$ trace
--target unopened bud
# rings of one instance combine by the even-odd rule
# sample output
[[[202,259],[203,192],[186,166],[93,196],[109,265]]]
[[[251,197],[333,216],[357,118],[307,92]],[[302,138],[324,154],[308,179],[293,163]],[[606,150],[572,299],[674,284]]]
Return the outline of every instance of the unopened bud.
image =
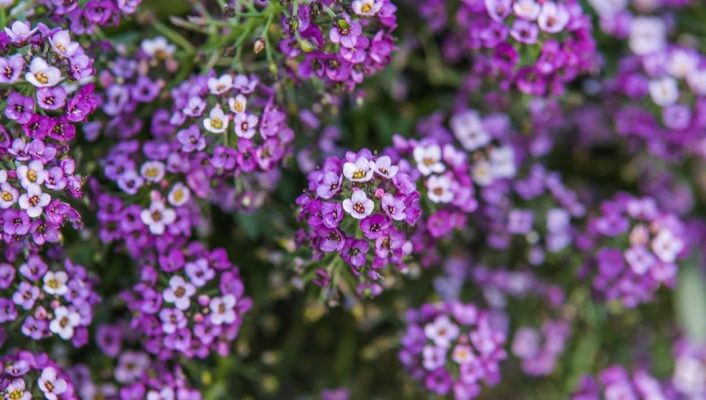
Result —
[[[234,6],[230,5],[226,5],[223,10],[225,16],[229,18],[234,18],[236,15],[236,11]]]
[[[309,41],[305,39],[301,39],[298,41],[300,49],[304,52],[308,53],[314,50],[315,48],[313,44]]]
[[[265,42],[263,38],[258,38],[254,43],[253,47],[253,51],[256,55],[261,53],[265,48]]]

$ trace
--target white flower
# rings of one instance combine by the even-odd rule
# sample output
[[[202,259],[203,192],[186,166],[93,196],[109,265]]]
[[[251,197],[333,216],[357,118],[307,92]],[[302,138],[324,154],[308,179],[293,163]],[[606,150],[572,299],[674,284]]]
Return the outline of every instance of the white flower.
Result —
[[[475,110],[466,110],[466,111],[456,114],[451,118],[450,123],[451,128],[454,134],[464,148],[470,152],[486,145],[490,142],[491,138],[484,127],[480,115]]]
[[[190,189],[180,182],[177,182],[170,191],[168,195],[168,200],[170,204],[176,207],[182,206],[188,202],[190,198]]]
[[[398,166],[392,164],[391,158],[388,156],[382,156],[376,160],[371,162],[371,167],[374,172],[375,173],[385,178],[390,179],[394,178],[399,170]]]
[[[427,195],[432,202],[439,203],[448,203],[452,201],[454,196],[452,189],[453,181],[446,175],[439,176],[434,174],[427,179],[426,184],[428,191]]]
[[[153,182],[157,182],[161,181],[165,174],[165,167],[163,163],[159,161],[148,161],[143,163],[140,170],[141,175],[145,180]]]
[[[52,367],[47,367],[43,369],[39,379],[38,380],[38,385],[40,389],[44,394],[45,398],[51,400],[57,400],[61,394],[63,394],[67,389],[67,382],[57,376],[57,371]]]
[[[164,203],[160,201],[153,201],[151,204],[149,209],[142,209],[140,216],[143,223],[148,226],[151,233],[156,235],[160,235],[164,233],[166,226],[171,225],[176,219],[176,213],[171,208],[166,208]]]
[[[660,260],[666,263],[673,263],[684,247],[684,243],[680,238],[673,234],[671,230],[666,229],[662,229],[652,241],[651,244],[652,249]]]
[[[248,139],[252,138],[255,135],[258,122],[258,117],[254,115],[250,115],[246,113],[237,113],[234,119],[235,132],[238,137],[242,137]]]
[[[666,27],[664,21],[659,17],[647,17],[641,16],[634,18],[631,22],[628,42],[631,50],[637,55],[644,55],[655,52],[664,48],[666,40]]]
[[[234,322],[236,317],[234,309],[236,302],[235,296],[229,294],[219,298],[213,298],[210,302],[210,308],[212,312],[210,315],[211,322],[215,325],[230,324]]]
[[[683,49],[676,49],[670,53],[667,63],[667,69],[673,77],[681,79],[687,78],[690,74],[698,68],[699,60],[698,55],[694,52]]]
[[[146,53],[149,57],[160,59],[164,59],[172,55],[176,49],[174,45],[170,44],[163,36],[159,36],[152,39],[144,39],[141,44],[142,51]]]
[[[243,94],[239,94],[234,98],[228,98],[228,104],[231,111],[236,114],[245,112],[247,105],[247,99]]]
[[[6,209],[12,206],[17,200],[19,192],[11,185],[8,183],[2,183],[0,186],[0,209]]]
[[[36,87],[52,87],[59,83],[61,79],[61,73],[59,69],[50,65],[41,57],[35,57],[31,62],[29,70],[25,75],[25,79]]]
[[[38,28],[30,29],[30,25],[24,22],[20,21],[14,21],[10,28],[6,27],[4,28],[5,32],[11,39],[12,43],[17,44],[21,44],[31,36]]]
[[[75,54],[80,47],[79,43],[71,41],[70,35],[68,30],[62,30],[55,33],[49,40],[51,46],[54,51],[58,54],[66,58],[70,57]]]
[[[472,165],[471,171],[473,180],[476,184],[482,186],[486,186],[493,182],[493,177],[491,169],[491,165],[488,161],[484,160],[480,160]]]
[[[490,168],[491,174],[494,179],[501,178],[512,178],[516,172],[515,157],[514,150],[508,146],[504,146],[493,149],[490,153]]]
[[[181,310],[187,310],[190,305],[190,299],[194,294],[196,290],[194,285],[186,281],[180,276],[172,276],[169,282],[169,286],[163,292],[163,297],[166,302],[170,303],[174,303],[177,308]]]
[[[44,165],[41,161],[37,160],[32,160],[28,166],[24,165],[17,166],[17,174],[21,184],[25,189],[32,185],[41,185],[45,180],[47,176],[47,173],[44,169]]]
[[[72,338],[74,334],[74,328],[78,326],[81,320],[80,315],[76,312],[64,306],[60,306],[54,310],[54,319],[50,322],[49,327],[51,331],[59,336],[64,340],[68,340]]]
[[[468,345],[463,344],[459,344],[453,348],[451,359],[455,362],[460,365],[470,363],[475,357],[472,348]]]
[[[564,4],[557,4],[552,1],[547,1],[542,6],[541,12],[537,18],[537,23],[541,30],[551,33],[556,33],[560,32],[565,28],[569,21],[570,16]]]
[[[383,2],[379,0],[354,0],[352,3],[352,8],[355,14],[365,16],[373,16],[379,12],[383,5]]]
[[[205,128],[209,131],[215,133],[221,133],[225,132],[228,126],[229,120],[219,105],[217,105],[209,112],[209,117],[204,119],[203,123]]]
[[[679,357],[675,366],[672,382],[679,393],[690,396],[694,399],[701,398],[706,394],[706,366],[699,360],[692,357]]]
[[[531,21],[536,19],[539,15],[541,7],[535,0],[517,0],[513,6],[513,10],[515,14],[520,18]]]
[[[650,81],[648,87],[650,95],[653,101],[658,105],[665,107],[672,105],[679,99],[679,90],[677,81],[673,78],[669,77],[663,77],[663,78]]]
[[[9,385],[5,388],[4,393],[5,397],[2,399],[23,400],[31,400],[32,397],[30,393],[26,391],[26,385],[23,379],[19,378],[11,381]]]
[[[447,349],[442,347],[437,347],[429,345],[425,345],[423,349],[422,356],[423,356],[422,365],[428,370],[432,371],[437,369],[441,367],[445,364],[446,360],[446,353]]]
[[[363,219],[371,214],[374,208],[374,204],[372,200],[368,199],[366,194],[362,190],[354,189],[353,193],[350,199],[343,200],[342,205],[345,211],[352,215],[355,219]]]
[[[353,182],[366,182],[371,180],[374,173],[373,168],[375,164],[371,162],[365,157],[359,157],[355,163],[349,162],[344,163],[343,168],[343,173],[345,177],[349,180]]]
[[[451,346],[451,342],[459,335],[459,328],[454,324],[451,321],[446,315],[439,316],[433,321],[424,326],[424,330],[425,336],[432,341],[438,346],[444,348],[448,348]]]
[[[444,172],[446,167],[441,161],[441,148],[437,145],[432,145],[427,147],[420,146],[414,147],[413,155],[417,165],[418,170],[424,175],[429,175],[432,173],[440,173]]]
[[[38,185],[29,185],[27,188],[27,192],[22,194],[19,198],[18,203],[22,209],[26,210],[28,217],[35,218],[42,214],[44,208],[50,203],[51,199],[50,195],[43,193]]]
[[[225,93],[233,88],[233,78],[230,74],[225,74],[217,78],[212,77],[208,79],[207,83],[210,93],[215,95],[219,95]]]
[[[55,272],[51,271],[47,271],[43,278],[43,289],[47,294],[57,296],[62,296],[68,292],[68,288],[67,284],[68,280],[68,276],[66,272],[62,271]]]
[[[702,96],[706,95],[706,69],[697,69],[690,72],[686,79],[689,86],[691,90],[694,94],[698,96]]]

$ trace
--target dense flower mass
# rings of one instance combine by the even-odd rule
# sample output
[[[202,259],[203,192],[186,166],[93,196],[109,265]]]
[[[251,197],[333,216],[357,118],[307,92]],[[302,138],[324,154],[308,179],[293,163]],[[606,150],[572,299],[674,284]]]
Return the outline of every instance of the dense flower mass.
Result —
[[[72,381],[56,362],[43,353],[34,353],[23,350],[0,356],[0,392],[4,398],[22,400],[43,399],[78,400]]]
[[[457,7],[448,7],[443,0],[436,0],[422,4],[418,10],[433,30],[440,32],[447,26],[452,26],[451,31],[444,38],[445,55],[453,61],[469,54],[474,78],[494,78],[502,89],[515,88],[524,93],[541,96],[562,93],[567,85],[581,75],[596,70],[599,60],[589,15],[584,12],[579,1],[573,0],[540,1],[536,0],[471,0],[458,3]]]
[[[304,193],[298,197],[299,213],[298,218],[306,227],[297,234],[298,245],[310,249],[314,260],[322,259],[330,263],[321,267],[319,274],[324,277],[322,286],[329,286],[328,276],[346,273],[337,261],[341,260],[348,266],[348,270],[358,282],[357,289],[375,295],[382,291],[381,280],[383,271],[388,265],[401,270],[406,268],[405,261],[413,249],[407,233],[416,225],[421,212],[419,201],[420,195],[412,177],[393,162],[389,156],[375,156],[367,148],[356,152],[347,152],[344,158],[331,157],[327,159],[322,167],[308,174],[308,186]]]
[[[77,346],[83,346],[88,341],[88,328],[93,318],[93,310],[100,299],[93,286],[95,279],[91,277],[83,266],[75,264],[67,259],[62,262],[47,262],[40,254],[31,253],[27,258],[20,257],[0,262],[0,330],[4,326],[18,327],[23,336],[36,340],[57,337],[70,342]]]
[[[693,0],[221,0],[217,1],[131,0],[0,0],[0,400],[423,399],[705,400],[706,394],[706,121],[706,2]]]
[[[505,335],[492,325],[487,313],[471,304],[453,303],[425,304],[421,308],[407,311],[407,327],[402,340],[402,348],[398,356],[408,373],[430,391],[439,395],[449,395],[456,399],[473,399],[481,393],[482,384],[493,385],[500,381],[499,363],[507,356],[504,350]]]
[[[676,279],[679,262],[684,257],[687,241],[683,224],[673,215],[661,212],[652,198],[638,198],[622,193],[601,203],[600,214],[591,218],[588,222],[582,245],[592,254],[593,288],[599,292],[608,300],[620,300],[625,306],[632,307],[651,300],[656,290],[663,286],[673,287]]]
[[[286,58],[297,63],[292,72],[299,79],[317,78],[329,86],[338,86],[345,90],[352,90],[367,77],[383,69],[391,61],[391,54],[395,48],[393,33],[397,25],[397,8],[391,0],[355,0],[349,3],[324,0],[316,0],[304,3],[292,2],[289,11],[290,16],[281,20],[284,37],[279,44],[280,50]]]
[[[629,398],[638,399],[649,399],[653,398],[670,399],[676,398],[663,383],[659,381],[644,370],[638,370],[631,374],[621,366],[613,365],[600,372],[597,379],[589,376],[583,378],[580,383],[576,391],[572,396],[572,400],[592,400]]]
[[[244,293],[244,287],[237,268],[232,265],[223,249],[209,251],[199,243],[192,243],[184,247],[174,247],[159,256],[157,265],[142,265],[140,282],[121,296],[132,313],[131,328],[143,334],[145,350],[166,360],[180,354],[189,358],[206,358],[212,351],[224,355],[228,354],[231,342],[237,337],[244,315],[251,308],[251,301]]]

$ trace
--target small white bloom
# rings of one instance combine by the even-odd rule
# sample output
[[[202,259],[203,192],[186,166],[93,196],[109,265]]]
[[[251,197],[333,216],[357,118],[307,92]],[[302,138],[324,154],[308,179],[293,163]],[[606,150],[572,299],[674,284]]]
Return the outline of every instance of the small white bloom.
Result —
[[[466,110],[466,111],[456,114],[451,118],[450,123],[451,128],[454,134],[463,147],[469,151],[473,151],[490,143],[491,138],[484,127],[483,122],[477,111],[473,110]]]
[[[170,204],[176,207],[182,206],[188,202],[190,198],[190,192],[189,188],[180,182],[178,182],[173,186],[168,195],[168,200]]]
[[[171,208],[166,208],[164,203],[160,201],[153,201],[148,209],[143,209],[140,215],[142,222],[147,225],[151,233],[157,235],[162,235],[164,232],[167,226],[171,225],[176,219],[176,213]]]
[[[38,385],[40,389],[44,394],[45,398],[49,400],[57,400],[67,389],[67,383],[65,380],[58,377],[57,372],[53,367],[47,367],[43,369],[39,379],[38,380]]]
[[[50,203],[51,199],[50,195],[42,192],[40,186],[32,184],[27,187],[27,192],[21,195],[18,202],[20,208],[26,210],[27,215],[32,218],[39,217],[42,213],[44,208]]]
[[[683,49],[676,49],[670,53],[667,62],[667,69],[672,76],[676,78],[683,79],[687,78],[690,74],[698,68],[699,60],[698,55],[694,52]]]
[[[699,360],[692,357],[679,357],[676,362],[673,375],[672,382],[677,390],[682,394],[689,396],[694,399],[701,398],[706,394],[706,366]]]
[[[38,28],[30,29],[30,25],[22,21],[14,21],[10,28],[6,27],[4,29],[6,34],[10,37],[11,41],[15,44],[20,44],[27,40]]]
[[[163,297],[166,302],[174,304],[179,310],[185,310],[189,309],[191,296],[193,296],[196,290],[194,285],[186,281],[180,276],[172,276],[169,282],[169,286],[163,291]]]
[[[221,133],[225,132],[228,126],[229,120],[219,105],[217,105],[209,112],[209,117],[204,119],[203,124],[206,129],[211,132],[216,133]]]
[[[64,340],[68,340],[72,338],[74,334],[74,330],[80,323],[81,318],[78,313],[63,306],[59,306],[54,311],[54,319],[50,322],[49,327],[51,331],[59,336]]]
[[[51,46],[54,51],[58,54],[66,58],[70,57],[75,54],[80,47],[79,43],[71,41],[70,35],[68,30],[62,30],[55,33],[49,40]]]
[[[515,14],[520,18],[531,21],[537,19],[541,10],[541,6],[534,0],[517,0],[513,6],[513,10]]]
[[[8,183],[4,182],[4,183],[0,184],[0,209],[6,209],[14,205],[18,198],[19,193],[13,186]]]
[[[359,157],[355,163],[349,162],[344,163],[343,168],[343,173],[345,177],[349,180],[353,182],[366,182],[371,180],[374,173],[373,168],[374,164],[364,157]]]
[[[663,78],[650,81],[648,87],[650,95],[653,101],[658,105],[665,107],[675,104],[679,97],[679,90],[677,81],[673,78],[669,77],[663,77]]]
[[[50,65],[41,57],[35,57],[31,62],[29,70],[25,75],[25,79],[36,87],[52,87],[59,83],[61,79],[61,73],[59,69]]]
[[[148,161],[143,163],[140,170],[140,173],[143,178],[148,181],[155,182],[155,183],[161,181],[165,174],[165,167],[163,163],[159,161]]]
[[[673,263],[684,247],[684,242],[670,230],[666,229],[662,229],[652,241],[651,244],[652,249],[660,260],[666,263]]]
[[[225,74],[217,78],[212,77],[208,79],[207,83],[210,93],[216,95],[220,95],[227,92],[233,88],[233,78],[230,74]]]
[[[355,14],[365,16],[373,16],[377,14],[383,6],[383,2],[380,0],[354,0],[352,3],[352,8]]]
[[[213,298],[210,302],[210,310],[212,311],[210,315],[211,322],[215,325],[230,324],[234,322],[236,318],[236,314],[234,308],[236,304],[236,300],[235,296],[229,294],[219,298]]]
[[[374,202],[366,197],[368,196],[361,190],[355,188],[350,199],[343,200],[342,205],[344,210],[356,219],[363,219],[371,214],[374,208]]]
[[[55,272],[49,271],[43,276],[43,290],[48,294],[54,296],[62,296],[68,292],[68,288],[67,284],[68,280],[68,276],[66,272],[62,271]]]
[[[454,196],[452,190],[453,182],[447,175],[432,175],[427,179],[426,184],[428,191],[427,195],[430,200],[436,203],[448,203],[452,201]]]
[[[543,4],[540,13],[537,18],[537,23],[541,30],[551,33],[556,33],[560,32],[565,28],[569,21],[570,17],[569,13],[564,4],[558,4],[552,1],[548,1]]]
[[[391,158],[388,156],[382,156],[376,160],[371,162],[371,167],[374,172],[375,173],[385,178],[390,179],[394,178],[399,170],[398,166],[392,164]]]
[[[420,146],[414,147],[413,154],[418,170],[425,176],[434,173],[440,173],[444,172],[446,168],[441,159],[442,156],[441,149],[438,145],[433,145],[426,147]]]
[[[20,378],[11,381],[9,385],[5,388],[4,392],[5,396],[3,399],[24,400],[31,400],[32,397],[30,392],[26,391],[26,384],[24,380]]]
[[[247,99],[243,94],[239,94],[234,98],[228,98],[228,104],[231,111],[236,114],[245,112],[247,105]]]
[[[487,186],[493,182],[493,177],[491,169],[491,165],[488,161],[484,160],[479,160],[472,165],[471,172],[474,183],[482,186]]]
[[[491,174],[494,179],[506,178],[510,178],[514,177],[516,170],[515,157],[514,150],[508,146],[504,146],[493,149],[490,153],[490,166]]]
[[[432,341],[438,346],[444,348],[449,348],[453,340],[459,335],[460,331],[458,327],[445,315],[439,316],[433,321],[424,326],[424,330],[425,336]]]
[[[151,39],[144,39],[141,44],[141,48],[144,53],[153,58],[161,59],[165,59],[172,55],[176,49],[174,45],[169,43],[164,37],[160,36]]]
[[[41,161],[37,160],[33,160],[27,165],[19,165],[17,168],[17,174],[19,179],[22,186],[26,189],[31,185],[41,185],[45,180],[47,176],[47,173],[44,169],[44,165]]]
[[[666,39],[666,27],[664,21],[659,17],[647,17],[641,16],[634,18],[631,22],[628,42],[631,50],[637,55],[644,55],[658,51],[665,47]]]

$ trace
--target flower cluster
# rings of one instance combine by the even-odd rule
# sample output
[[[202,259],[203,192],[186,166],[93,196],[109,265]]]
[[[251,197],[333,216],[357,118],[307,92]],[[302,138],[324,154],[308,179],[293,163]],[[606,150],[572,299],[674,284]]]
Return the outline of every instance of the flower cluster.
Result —
[[[666,44],[647,53],[630,56],[621,60],[617,74],[605,84],[605,90],[611,94],[618,94],[622,100],[615,114],[615,128],[618,134],[637,139],[645,143],[648,150],[655,155],[666,158],[672,158],[676,155],[694,153],[703,156],[704,150],[706,123],[700,115],[706,107],[706,69],[703,65],[706,59],[699,51],[686,47]]]
[[[599,19],[599,25],[602,31],[620,39],[627,39],[631,49],[637,53],[654,45],[653,39],[658,39],[664,36],[667,30],[666,15],[672,10],[687,6],[691,0],[661,0],[647,1],[631,0],[623,1],[601,0],[589,0],[588,2],[598,15]]]
[[[316,77],[329,86],[337,86],[350,91],[367,77],[383,69],[391,61],[391,54],[395,47],[393,33],[397,26],[396,17],[397,7],[389,0],[354,0],[350,4],[337,1],[314,0],[304,4],[290,3],[289,17],[283,17],[281,23],[284,36],[279,45],[280,50],[287,59],[295,62],[297,66],[290,71],[296,78],[307,79]]]
[[[174,247],[158,256],[157,265],[143,265],[141,269],[141,280],[131,289],[123,292],[122,297],[132,314],[131,327],[144,337],[144,347],[147,352],[157,355],[162,359],[168,359],[180,355],[190,358],[206,358],[212,351],[225,356],[229,353],[232,342],[237,336],[245,313],[251,308],[251,300],[244,295],[244,287],[237,268],[232,265],[223,249],[209,251],[197,241],[183,247]]]
[[[521,359],[521,368],[527,374],[533,376],[540,376],[549,375],[555,370],[558,358],[563,354],[567,341],[570,335],[570,326],[568,322],[562,320],[550,321],[543,322],[541,329],[523,326],[516,331],[512,343],[512,351],[513,355]]]
[[[81,2],[77,0],[64,0],[60,1],[52,0],[41,0],[40,2],[46,9],[47,16],[54,21],[60,21],[63,25],[68,27],[72,33],[79,35],[92,34],[96,33],[97,28],[105,26],[117,26],[120,22],[121,18],[127,15],[135,13],[142,0],[90,0],[85,2]]]
[[[47,242],[55,243],[60,240],[60,228],[69,221],[77,228],[81,225],[81,219],[77,211],[64,200],[81,198],[82,194],[82,179],[77,173],[76,161],[69,155],[69,143],[75,136],[77,123],[84,122],[97,105],[92,85],[77,86],[74,81],[81,81],[93,75],[92,61],[77,42],[72,41],[67,31],[49,28],[42,24],[32,28],[28,23],[16,21],[0,33],[5,44],[0,47],[0,67],[3,71],[0,81],[7,90],[7,96],[2,108],[3,123],[0,129],[0,198],[0,236],[5,242],[26,240],[31,246],[40,246]]]
[[[575,235],[573,222],[584,215],[586,209],[578,200],[576,194],[565,186],[557,173],[548,171],[542,165],[534,164],[525,177],[516,179],[511,182],[500,182],[484,189],[484,193],[493,192],[484,197],[481,219],[487,233],[487,243],[492,248],[505,251],[511,248],[525,248],[526,258],[531,265],[540,265],[544,263],[547,253],[557,253],[567,248],[573,243]]]
[[[96,334],[96,343],[104,356],[97,360],[91,360],[90,364],[75,365],[69,372],[75,383],[79,397],[85,400],[106,398],[111,399],[130,400],[149,399],[199,400],[203,397],[197,390],[193,389],[179,365],[166,361],[158,360],[153,356],[140,350],[133,350],[130,346],[139,340],[125,323],[99,325]]]
[[[171,91],[173,107],[169,122],[176,130],[176,136],[171,140],[178,153],[178,158],[190,182],[215,182],[216,189],[209,192],[209,186],[198,188],[192,183],[191,188],[201,197],[211,196],[216,203],[221,203],[223,198],[221,191],[224,187],[235,191],[243,208],[250,208],[254,192],[270,189],[277,176],[272,174],[290,153],[294,132],[287,124],[286,114],[277,101],[274,88],[266,85],[255,75],[225,73],[219,76],[212,74],[193,76]],[[232,188],[233,176],[237,179],[237,188]]]
[[[400,169],[389,156],[376,156],[366,149],[356,152],[347,152],[344,158],[331,157],[326,160],[322,168],[309,173],[307,190],[296,199],[299,209],[298,218],[307,227],[298,233],[297,239],[299,247],[310,248],[314,259],[323,259],[331,261],[321,273],[326,276],[343,272],[340,268],[335,268],[337,260],[342,259],[360,282],[358,291],[370,289],[373,295],[380,290],[381,269],[391,264],[400,269],[405,269],[405,258],[412,252],[412,245],[407,235],[417,222],[421,212],[419,199],[420,195],[411,176]]]
[[[94,288],[95,279],[91,277],[83,266],[75,264],[67,259],[62,263],[45,261],[41,255],[33,253],[24,259],[15,259],[14,265],[8,262],[0,262],[0,326],[22,326],[19,330],[23,335],[34,340],[38,340],[56,336],[64,340],[71,341],[74,346],[83,346],[88,341],[88,327],[93,319],[93,308],[101,300]]]
[[[486,312],[477,308],[473,304],[451,303],[425,304],[420,308],[407,311],[407,326],[403,339],[399,357],[407,372],[430,391],[439,395],[451,394],[457,399],[467,399],[474,398],[480,393],[483,381],[488,385],[495,385],[500,379],[499,363],[507,356],[503,348],[505,341],[505,334],[493,327]]]
[[[5,399],[29,400],[34,399],[61,400],[78,400],[73,383],[65,372],[51,359],[46,354],[29,352],[23,350],[4,355],[0,359],[0,394]]]
[[[421,7],[422,14],[433,27],[441,25],[440,21],[455,17],[455,26],[444,42],[445,55],[452,60],[471,52],[474,76],[496,78],[500,87],[505,89],[515,87],[524,93],[541,96],[562,93],[566,85],[575,80],[577,76],[594,70],[599,62],[598,54],[592,32],[590,17],[583,11],[580,3],[575,0],[472,0],[460,3],[458,10],[446,9],[442,1],[434,1]]]
[[[96,60],[100,68],[97,79],[100,102],[99,109],[101,113],[84,126],[85,137],[94,142],[101,134],[125,139],[132,138],[140,133],[148,120],[150,133],[157,138],[172,133],[168,123],[169,113],[165,108],[157,108],[157,100],[167,95],[166,80],[170,74],[175,73],[179,63],[174,58],[175,46],[162,37],[156,37],[142,40],[135,50],[128,51],[121,47],[116,48],[109,43],[102,44],[94,51]]]
[[[656,290],[663,286],[672,287],[675,282],[679,260],[685,256],[687,240],[683,223],[673,215],[661,212],[652,198],[639,198],[623,193],[619,193],[611,199],[603,202],[600,207],[601,213],[588,219],[586,231],[580,241],[580,247],[592,255],[590,263],[594,272],[593,288],[604,296],[606,300],[619,300],[628,308],[651,300]]]
[[[631,374],[629,373],[621,366],[613,365],[600,372],[597,379],[590,376],[583,377],[577,389],[572,395],[571,400],[627,399],[676,399],[670,393],[664,384],[659,381],[644,370],[638,370]]]

